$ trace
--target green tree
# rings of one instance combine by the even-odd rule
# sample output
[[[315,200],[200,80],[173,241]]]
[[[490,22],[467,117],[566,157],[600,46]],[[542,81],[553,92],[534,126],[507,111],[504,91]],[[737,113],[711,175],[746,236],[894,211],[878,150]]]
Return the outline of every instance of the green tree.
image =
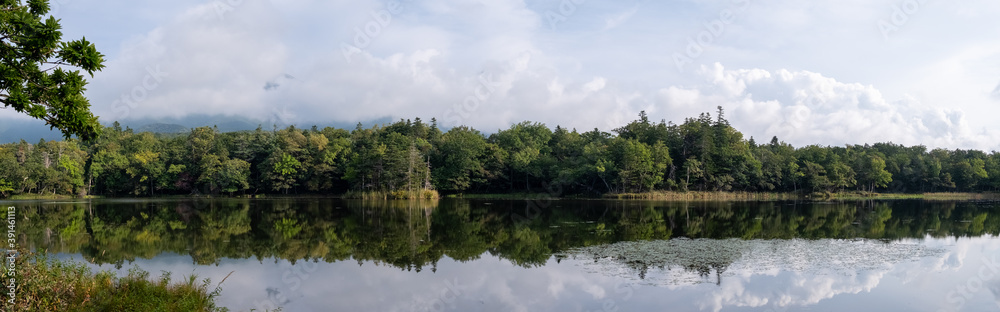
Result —
[[[106,194],[118,194],[127,192],[126,186],[132,185],[131,176],[127,173],[130,163],[123,146],[126,137],[131,135],[130,131],[121,130],[117,122],[111,127],[106,128],[89,148],[90,156],[87,168],[87,184],[95,189],[87,192]]]
[[[995,190],[1000,189],[1000,153],[994,152],[989,155],[989,156],[984,163],[984,169],[987,173],[988,180],[986,182],[991,189]]]
[[[892,176],[889,172],[885,170],[886,165],[882,157],[875,155],[861,156],[861,163],[859,166],[860,171],[858,173],[859,179],[863,186],[867,187],[868,191],[873,192],[875,188],[884,187],[888,185],[892,180]]]
[[[26,2],[18,1],[4,1],[0,8],[0,101],[6,107],[11,107],[16,111],[44,121],[51,128],[57,128],[67,137],[74,135],[89,141],[97,136],[101,128],[97,117],[92,114],[89,101],[84,97],[86,82],[79,70],[65,70],[64,66],[75,67],[87,72],[92,78],[94,72],[103,69],[104,56],[86,38],[66,42],[62,41],[61,26],[56,18],[50,15],[46,20],[42,18],[49,13],[49,0],[31,0]]]
[[[351,134],[351,140],[353,144],[351,148],[352,152],[348,162],[343,178],[351,183],[353,188],[361,190],[370,190],[381,189],[382,185],[381,182],[385,167],[384,160],[387,150],[386,145],[380,142],[378,134],[378,128],[364,129],[359,122],[357,127]]]
[[[58,156],[59,169],[63,174],[64,178],[68,183],[72,194],[86,195],[86,191],[84,187],[84,165],[86,157],[86,152],[78,148],[75,141],[66,141],[61,144]]]
[[[209,155],[203,159],[203,164],[202,175],[199,180],[207,185],[210,192],[226,192],[231,194],[235,192],[246,190],[249,186],[248,180],[250,164],[245,161],[238,159],[222,159],[214,155]]]
[[[11,192],[14,190],[13,185],[12,183],[2,179],[0,179],[0,198],[5,198],[9,196],[9,192]]]
[[[549,142],[550,153],[548,157],[550,163],[547,167],[550,186],[560,187],[567,191],[584,191],[584,185],[583,181],[588,178],[587,160],[583,156],[585,150],[584,145],[587,144],[584,137],[574,129],[570,131],[563,127],[557,126],[553,132],[551,140]]]
[[[666,166],[670,159],[666,148],[662,143],[658,143],[655,147],[651,147],[634,139],[626,139],[616,138],[613,149],[618,153],[619,181],[622,190],[628,192],[635,192],[650,191],[657,185],[663,181],[663,176]]]
[[[289,189],[295,185],[296,181],[295,176],[299,171],[301,164],[297,159],[286,153],[282,153],[279,160],[274,163],[273,171],[276,175],[275,177],[274,190],[279,190],[283,189],[287,195]]]
[[[974,190],[981,180],[988,178],[988,174],[985,168],[985,163],[982,159],[976,158],[966,160],[962,160],[954,164],[954,174],[952,175],[955,179],[958,187],[969,190]]]
[[[130,136],[126,142],[127,144],[125,153],[129,162],[125,170],[128,175],[132,178],[133,190],[130,192],[137,195],[145,193],[149,195],[153,195],[158,181],[165,170],[163,161],[161,158],[162,151],[161,142],[150,133],[142,133]]]
[[[684,178],[683,184],[685,191],[689,188],[692,178],[696,180],[696,181],[702,177],[704,173],[702,168],[703,164],[693,157],[686,159],[683,165],[682,169],[682,173]]]
[[[484,169],[481,159],[486,151],[487,142],[485,137],[477,131],[464,126],[451,129],[442,136],[437,150],[434,173],[436,185],[441,189],[461,192],[470,188],[473,182],[481,182]]]
[[[831,185],[827,176],[825,168],[821,165],[810,161],[803,161],[802,171],[803,175],[802,177],[803,181],[802,183],[803,187],[813,191],[817,191],[826,190]]]
[[[654,185],[660,186],[661,182],[667,184],[665,185],[671,188],[677,185],[666,176],[668,169],[672,171],[673,163],[669,150],[663,141],[658,141],[650,146],[653,159],[653,179]]]
[[[525,185],[525,190],[530,190],[531,176],[539,176],[542,172],[542,158],[550,152],[548,144],[552,136],[552,131],[543,124],[526,121],[513,125],[509,129],[498,132],[490,137],[490,141],[496,144],[507,153],[510,184],[510,190],[514,189],[515,172],[523,173]]]
[[[210,127],[199,127],[191,130],[191,131],[187,138],[187,143],[189,162],[192,164],[196,164],[200,163],[202,158],[209,154],[218,154],[216,138],[218,134],[218,129]]]
[[[313,134],[310,134],[309,141],[309,146],[311,166],[313,168],[305,178],[304,184],[309,191],[329,191],[337,187],[343,187],[343,182],[341,178],[350,156],[351,150],[350,133],[343,129],[325,128],[320,134],[324,139],[317,137]]]
[[[584,165],[582,166],[585,174],[589,181],[584,183],[592,185],[599,181],[601,185],[604,185],[606,191],[611,192],[621,191],[615,187],[618,185],[614,183],[613,177],[617,175],[618,171],[617,165],[612,156],[608,144],[610,135],[596,129],[583,135],[584,140],[588,142],[583,148],[583,152],[582,156]]]
[[[856,184],[855,173],[853,169],[848,165],[838,161],[830,164],[826,169],[830,182],[832,187],[842,191],[843,189],[854,186]]]
[[[729,124],[725,118],[723,109],[720,105],[712,130],[714,137],[710,152],[711,158],[709,174],[714,177],[714,189],[726,191],[736,188],[749,188],[754,181],[759,181],[762,175],[761,162],[754,158],[751,151],[752,147],[748,141],[743,139],[743,135]]]

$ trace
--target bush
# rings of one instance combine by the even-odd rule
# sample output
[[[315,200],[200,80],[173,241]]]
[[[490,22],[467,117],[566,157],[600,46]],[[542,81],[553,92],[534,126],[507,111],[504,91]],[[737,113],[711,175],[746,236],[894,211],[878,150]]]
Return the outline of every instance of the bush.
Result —
[[[84,264],[53,259],[41,254],[19,249],[15,263],[17,289],[14,304],[4,300],[0,305],[2,311],[213,311],[229,311],[224,307],[216,307],[214,301],[221,292],[221,285],[225,278],[210,292],[211,281],[207,278],[198,283],[196,275],[188,276],[182,283],[171,283],[170,273],[164,272],[158,279],[150,280],[149,273],[136,267],[130,270],[126,277],[116,277],[112,272],[104,271],[94,274]]]

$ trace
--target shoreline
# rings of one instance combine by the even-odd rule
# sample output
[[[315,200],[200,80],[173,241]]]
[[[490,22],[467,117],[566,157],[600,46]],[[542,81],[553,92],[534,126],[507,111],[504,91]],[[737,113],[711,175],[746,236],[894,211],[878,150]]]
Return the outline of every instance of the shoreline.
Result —
[[[911,199],[934,200],[971,200],[1000,199],[1000,193],[987,192],[977,193],[958,192],[954,193],[939,192],[917,193],[879,193],[857,192],[818,193],[746,192],[670,191],[653,191],[655,192],[631,193],[612,193],[604,194],[598,197],[555,196],[545,193],[518,193],[506,194],[502,193],[494,194],[455,194],[444,196],[444,198],[472,199],[515,200],[547,200],[569,199],[640,200],[687,201],[766,201],[799,200],[824,201],[833,200],[892,200]]]
[[[1000,199],[1000,193],[988,192],[979,193],[957,192],[897,193],[843,192],[828,193],[822,192],[809,193],[776,192],[674,191],[659,191],[636,193],[609,193],[598,196],[554,196],[548,193],[476,193],[439,195],[436,191],[422,191],[415,194],[399,194],[375,192],[351,192],[340,194],[301,194],[279,195],[268,194],[231,196],[219,195],[175,195],[128,197],[111,197],[90,195],[83,197],[64,195],[15,195],[0,201],[74,200],[109,199],[153,199],[176,198],[215,199],[285,199],[308,198],[357,199],[368,200],[413,200],[446,199],[505,200],[591,200],[595,199],[608,200],[652,200],[675,201],[770,201],[793,200],[827,201],[834,200],[895,200],[910,199],[933,200],[979,200]]]

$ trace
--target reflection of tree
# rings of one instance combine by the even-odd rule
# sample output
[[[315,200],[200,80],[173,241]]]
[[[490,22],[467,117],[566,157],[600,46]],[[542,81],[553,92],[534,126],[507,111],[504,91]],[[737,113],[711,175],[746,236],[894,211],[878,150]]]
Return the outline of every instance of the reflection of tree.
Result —
[[[490,249],[490,253],[501,258],[506,258],[518,265],[526,267],[541,266],[547,261],[551,254],[551,250],[545,244],[547,240],[543,238],[543,233],[538,232],[527,226],[514,226],[516,227],[503,229],[494,236],[497,246]]]
[[[944,250],[926,247],[920,244],[867,239],[825,239],[813,240],[797,239],[785,240],[695,239],[678,238],[669,240],[647,241],[628,241],[573,249],[566,254],[575,258],[582,258],[599,272],[641,279],[645,283],[657,285],[671,285],[694,284],[710,282],[719,285],[724,277],[738,274],[742,278],[754,274],[772,275],[779,271],[790,271],[811,274],[857,275],[861,271],[877,271],[884,272],[900,262],[914,260],[923,257],[943,255]]]
[[[437,205],[437,201],[350,201],[348,207],[354,213],[352,217],[361,219],[357,231],[350,233],[356,243],[351,254],[359,263],[368,260],[410,270],[421,271],[426,265],[435,265],[443,252],[430,241],[431,212]]]
[[[620,216],[617,223],[617,231],[621,233],[620,239],[626,241],[641,240],[664,239],[669,239],[673,232],[668,228],[662,212],[657,209],[650,203],[636,209],[632,209],[623,207],[620,211]]]
[[[89,238],[87,231],[87,222],[85,210],[86,204],[74,203],[42,208],[36,205],[30,206],[16,206],[16,216],[22,219],[17,221],[18,244],[36,249],[46,249],[58,252],[80,252],[82,246],[86,244]],[[0,205],[5,207],[9,205]]]
[[[434,213],[431,231],[434,235],[434,243],[444,246],[448,246],[445,253],[453,259],[464,262],[478,259],[488,248],[495,247],[491,243],[495,241],[492,232],[483,227],[489,223],[495,223],[494,216],[485,214],[484,209],[473,209],[469,201],[451,201],[444,203]]]
[[[678,239],[654,241],[625,241],[613,244],[607,244],[576,249],[572,251],[596,262],[603,260],[610,260],[615,263],[619,263],[637,274],[640,279],[645,279],[651,268],[659,268],[663,270],[669,270],[673,268],[680,268],[689,272],[694,272],[704,279],[715,274],[717,284],[721,282],[721,276],[731,264],[742,256],[747,247],[742,240],[732,239],[719,240],[713,239]]]
[[[90,262],[121,264],[138,258],[150,258],[165,252],[190,255],[195,263],[212,264],[223,258],[242,258],[339,261],[350,259],[413,270],[432,267],[444,256],[460,261],[474,260],[486,253],[525,267],[544,265],[552,256],[573,248],[627,241],[661,240],[684,237],[694,239],[783,239],[860,238],[889,239],[956,236],[1000,235],[1000,217],[993,203],[916,201],[821,203],[783,202],[665,202],[643,201],[550,201],[534,214],[524,215],[529,203],[522,201],[353,201],[326,199],[277,199],[273,200],[217,199],[209,200],[133,200],[51,204],[33,203],[19,206],[19,239],[27,246],[52,252],[81,252]],[[700,262],[701,266],[689,266],[686,270],[708,274],[725,270],[726,262]],[[648,270],[637,264],[634,270]]]
[[[196,217],[188,225],[186,229],[176,233],[181,238],[187,236],[188,246],[193,260],[199,264],[207,264],[214,263],[221,257],[225,257],[224,251],[235,251],[233,247],[241,243],[249,243],[243,236],[251,230],[249,215],[250,206],[247,201],[212,201],[205,203],[196,203]]]

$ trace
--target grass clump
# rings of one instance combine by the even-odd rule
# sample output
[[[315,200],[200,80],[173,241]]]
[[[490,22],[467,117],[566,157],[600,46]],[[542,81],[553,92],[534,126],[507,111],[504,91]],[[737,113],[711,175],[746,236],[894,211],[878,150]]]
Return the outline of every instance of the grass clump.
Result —
[[[63,200],[79,198],[77,196],[57,194],[20,194],[18,195],[12,195],[5,199],[8,200]]]
[[[138,268],[130,269],[126,276],[118,277],[112,272],[102,271],[95,274],[82,263],[53,259],[41,254],[19,249],[15,262],[16,294],[12,304],[5,290],[0,305],[2,311],[212,311],[229,311],[225,308],[216,306],[214,301],[221,292],[221,285],[225,278],[215,288],[210,290],[211,280],[206,278],[200,281],[193,274],[179,283],[172,283],[169,272],[164,272],[159,278],[151,279],[149,273]],[[9,277],[4,275],[5,284]]]
[[[764,200],[781,200],[798,199],[802,197],[794,193],[778,193],[756,192],[715,192],[693,191],[681,192],[683,191],[650,191],[652,192],[634,193],[613,193],[605,194],[603,198],[616,199],[666,200],[742,200],[753,201]]]
[[[404,190],[390,191],[350,191],[344,194],[342,198],[349,199],[380,200],[386,200],[401,199],[405,200],[426,199],[437,199],[441,197],[436,190],[424,189],[411,191]]]
[[[1000,193],[991,192],[977,193],[944,192],[937,193],[923,193],[923,199],[928,200],[991,200],[1000,199]]]

